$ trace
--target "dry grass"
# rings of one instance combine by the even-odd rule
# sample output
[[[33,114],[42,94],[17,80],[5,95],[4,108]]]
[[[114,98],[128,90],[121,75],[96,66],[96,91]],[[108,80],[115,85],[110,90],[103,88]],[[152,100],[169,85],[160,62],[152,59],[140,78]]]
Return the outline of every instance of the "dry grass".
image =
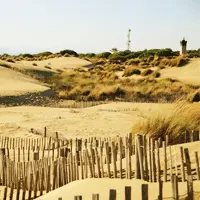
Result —
[[[172,79],[156,79],[153,75],[139,79],[121,79],[113,72],[108,72],[99,70],[95,71],[93,70],[85,72],[86,71],[77,71],[71,70],[60,74],[54,75],[50,81],[50,83],[57,92],[59,97],[66,99],[78,100],[82,100],[86,101],[91,100],[115,100],[119,98],[126,101],[147,102],[173,102],[177,99],[183,96],[186,98],[189,93],[195,91],[193,87]]]
[[[141,74],[141,71],[138,69],[134,67],[130,66],[128,67],[124,70],[123,77],[126,77],[134,75],[134,74],[139,75]]]
[[[160,137],[164,139],[165,135],[169,135],[171,145],[172,144],[176,144],[184,142],[184,134],[186,130],[198,130],[200,126],[200,105],[198,104],[189,104],[184,101],[177,101],[174,105],[174,109],[169,114],[157,113],[151,115],[151,116],[144,119],[136,123],[133,128],[133,133],[138,133],[146,135],[150,135],[152,138],[157,139]]]

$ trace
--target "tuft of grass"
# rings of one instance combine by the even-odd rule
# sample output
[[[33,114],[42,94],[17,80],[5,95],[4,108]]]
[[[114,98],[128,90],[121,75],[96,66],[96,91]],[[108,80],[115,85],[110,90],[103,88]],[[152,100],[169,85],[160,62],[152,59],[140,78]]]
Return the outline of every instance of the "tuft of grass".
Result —
[[[37,66],[37,64],[35,63],[31,64],[34,66]]]
[[[121,76],[126,77],[136,74],[136,75],[140,75],[141,73],[142,72],[138,69],[134,67],[127,67],[124,71],[123,75]]]
[[[139,121],[134,125],[133,129],[133,133],[138,133],[146,135],[148,135],[154,139],[157,139],[161,137],[163,140],[167,134],[168,136],[169,134],[170,144],[176,144],[183,143],[184,141],[184,134],[186,130],[198,130],[200,126],[200,106],[197,104],[189,104],[184,101],[177,101],[174,105],[174,107],[169,114],[157,113],[155,113],[145,119]]]

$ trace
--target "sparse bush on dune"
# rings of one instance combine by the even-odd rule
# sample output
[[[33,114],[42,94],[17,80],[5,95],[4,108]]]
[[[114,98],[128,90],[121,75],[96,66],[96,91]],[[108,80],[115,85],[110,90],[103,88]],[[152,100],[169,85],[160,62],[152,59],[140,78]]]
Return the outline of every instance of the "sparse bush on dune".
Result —
[[[109,65],[105,65],[105,70],[111,72],[122,71],[126,68],[122,65],[120,64],[107,64]]]
[[[133,133],[137,133],[147,135],[147,134],[151,137],[155,139],[161,138],[165,139],[165,135],[169,135],[170,143],[170,144],[174,144],[183,143],[184,141],[184,134],[186,130],[198,130],[200,127],[200,108],[198,105],[194,104],[187,104],[189,103],[179,101],[174,104],[174,108],[171,110],[173,111],[168,113],[170,114],[157,113],[151,114],[151,116],[139,121],[134,125],[133,129]]]
[[[45,67],[44,65],[44,68],[49,69],[51,69],[51,67],[46,65]]]
[[[140,61],[140,59],[136,58],[135,59],[131,59],[125,62],[126,65],[139,65]]]
[[[37,63],[34,63],[31,65],[36,66],[37,66]]]
[[[6,61],[8,62],[15,63],[15,60],[11,58],[7,58]]]
[[[143,76],[147,76],[153,73],[153,70],[149,69],[144,69],[146,70],[142,71],[141,75]]]
[[[142,72],[138,69],[134,67],[127,67],[124,71],[123,75],[121,76],[126,77],[131,76],[135,74],[136,75],[140,75],[141,73]]]
[[[155,71],[150,75],[154,78],[159,78],[161,75],[159,71]]]
[[[103,58],[107,59],[111,54],[110,52],[104,52],[102,53],[98,54],[97,53],[96,58]]]

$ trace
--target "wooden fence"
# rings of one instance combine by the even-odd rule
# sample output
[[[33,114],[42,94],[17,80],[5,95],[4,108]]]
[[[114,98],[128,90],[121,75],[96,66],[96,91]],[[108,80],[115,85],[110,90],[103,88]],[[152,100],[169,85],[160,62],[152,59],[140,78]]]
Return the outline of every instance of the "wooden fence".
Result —
[[[176,175],[177,180],[184,182],[190,177],[193,180],[200,180],[199,161],[199,152],[189,152],[188,148],[179,147],[178,149],[174,149],[175,146],[170,145],[168,135],[163,142],[161,139],[155,140],[146,136],[136,135],[134,143],[132,133],[125,137],[103,138],[76,139],[64,140],[50,138],[26,139],[18,138],[0,137],[0,185],[5,186],[4,199],[13,199],[13,192],[16,191],[16,199],[20,200],[29,199],[33,199],[69,183],[73,181],[91,178],[107,178],[133,179],[133,178],[145,180],[151,182],[165,182],[174,180],[173,175]],[[187,142],[199,140],[199,132],[194,131],[190,133],[186,132],[185,136]],[[191,154],[193,154],[195,159],[194,163],[191,162]]]

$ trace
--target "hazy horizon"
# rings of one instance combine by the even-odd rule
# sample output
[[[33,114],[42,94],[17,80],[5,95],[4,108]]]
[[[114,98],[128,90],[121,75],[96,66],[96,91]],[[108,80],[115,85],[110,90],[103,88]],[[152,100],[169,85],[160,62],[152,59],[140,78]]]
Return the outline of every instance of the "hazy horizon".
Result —
[[[126,50],[127,33],[129,28],[132,30],[131,35],[131,51],[149,49],[170,48],[174,50],[179,50],[180,46],[180,41],[184,36],[188,42],[188,49],[200,49],[200,26],[198,26],[200,21],[200,2],[194,1],[170,0],[166,1],[162,0],[114,0],[107,1],[105,0],[85,0],[84,2],[80,0],[68,0],[64,1],[60,0],[55,1],[51,0],[32,0],[28,1],[22,0],[10,0],[4,1],[0,0],[2,9],[0,16],[1,27],[0,38],[0,53],[18,54],[21,53],[34,53],[46,51],[57,52],[64,49],[71,49],[81,53],[87,53],[92,52],[96,53],[110,50],[115,47],[120,50]]]

